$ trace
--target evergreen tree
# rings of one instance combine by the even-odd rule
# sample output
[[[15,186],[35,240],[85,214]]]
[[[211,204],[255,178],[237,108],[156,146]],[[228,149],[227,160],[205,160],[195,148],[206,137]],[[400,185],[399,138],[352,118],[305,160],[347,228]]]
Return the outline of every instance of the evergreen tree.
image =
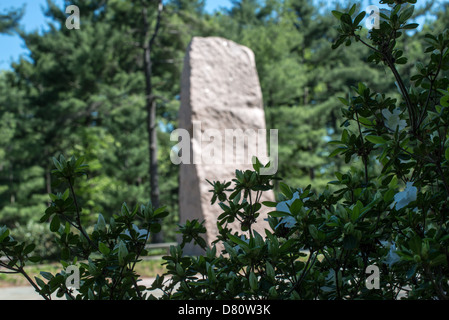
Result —
[[[351,86],[356,86],[358,81],[364,81],[380,89],[392,85],[381,81],[385,70],[375,67],[369,68],[360,57],[363,55],[358,48],[347,50],[333,50],[329,44],[336,35],[334,28],[335,21],[329,10],[320,10],[318,6],[306,0],[264,1],[234,0],[234,7],[228,11],[228,15],[217,14],[215,18],[221,28],[221,35],[251,48],[255,54],[257,68],[262,89],[267,120],[267,128],[279,129],[279,175],[287,184],[305,187],[310,183],[318,190],[322,190],[333,177],[334,170],[344,165],[343,159],[328,159],[332,147],[329,148],[328,141],[341,134],[340,108],[338,98],[347,96]]]
[[[37,164],[33,162],[33,155],[40,150],[36,143],[40,136],[34,133],[29,124],[36,122],[30,116],[25,92],[17,86],[17,77],[10,71],[0,74],[0,220],[5,224],[11,227],[17,222],[22,223],[36,218],[36,213],[45,210],[45,204],[48,197],[45,193],[44,170]]]
[[[66,13],[49,1],[47,15],[53,19],[50,31],[42,35],[35,33],[20,33],[31,53],[31,62],[24,59],[14,66],[18,79],[18,83],[26,93],[28,119],[26,126],[35,139],[35,151],[26,159],[43,169],[46,182],[42,191],[53,192],[50,176],[51,157],[63,153],[67,155],[73,153],[85,155],[87,158],[114,159],[114,149],[121,144],[122,132],[120,136],[113,136],[114,131],[107,127],[111,114],[122,106],[133,103],[134,87],[139,79],[134,79],[127,68],[136,64],[131,53],[134,47],[124,45],[119,28],[111,28],[105,20],[105,6],[99,1],[82,1],[73,4],[79,5],[82,15],[82,28],[78,30],[68,30],[65,26]],[[127,176],[129,180],[124,180],[121,174],[102,176],[105,171],[112,172],[114,163],[104,161],[105,168],[97,168],[92,175],[104,177],[88,181],[96,187],[85,188],[86,193],[82,193],[80,201],[88,203],[85,207],[95,212],[113,212],[124,198],[130,195],[130,202],[137,202],[140,193],[122,186],[127,183],[132,186],[138,178],[133,176],[123,168],[115,166],[114,171]],[[121,189],[119,201],[114,195],[114,189]],[[131,155],[136,144],[126,147]],[[139,128],[134,124],[129,124],[130,128]],[[128,163],[123,159],[118,159],[119,163]]]
[[[167,205],[172,217],[170,223],[162,225],[166,241],[174,239],[178,200],[178,167],[170,162],[170,132],[177,127],[181,72],[186,48],[193,36],[222,36],[247,46],[254,51],[263,95],[268,128],[279,129],[279,175],[288,185],[304,187],[311,183],[317,190],[323,190],[335,171],[345,165],[343,158],[327,158],[333,147],[327,143],[342,132],[341,107],[338,98],[348,96],[349,90],[360,81],[381,93],[397,92],[394,80],[382,67],[368,65],[359,57],[366,56],[364,47],[352,46],[344,50],[332,50],[330,43],[337,37],[331,12],[305,0],[233,0],[233,8],[210,15],[204,12],[204,0],[171,0],[166,2],[159,20],[159,28],[151,49],[151,94],[144,74],[149,65],[145,63],[144,45],[149,43],[158,23],[158,6],[156,1],[94,0],[73,0],[64,4],[78,5],[81,15],[81,30],[70,30],[65,27],[66,11],[48,0],[46,15],[51,19],[50,30],[43,34],[22,32],[17,28],[22,9],[0,16],[0,32],[19,31],[31,53],[29,59],[23,59],[13,65],[13,71],[0,75],[0,221],[11,226],[15,220],[22,222],[34,219],[36,211],[42,212],[48,203],[47,193],[57,191],[50,178],[51,157],[60,155],[84,155],[91,166],[91,176],[78,185],[78,194],[86,211],[93,213],[113,214],[125,200],[130,207],[149,200],[156,188],[150,184],[151,177],[158,176],[159,205]],[[411,58],[401,71],[415,72],[416,64],[425,48],[413,34],[401,38]],[[438,19],[430,21],[424,28],[443,30],[447,15],[447,5],[435,8]],[[157,173],[150,173],[149,150],[152,141],[160,145],[153,151],[152,160],[158,159]],[[148,4],[147,14],[142,16],[143,4]],[[148,126],[152,129],[152,139],[148,135]]]
[[[51,18],[50,31],[44,34],[20,32],[31,54],[31,62],[24,59],[14,65],[14,83],[5,82],[5,99],[14,93],[10,86],[15,86],[23,95],[22,99],[8,99],[15,102],[10,113],[0,113],[5,118],[16,114],[17,105],[21,100],[27,113],[19,123],[24,128],[22,144],[16,143],[17,153],[7,152],[10,161],[2,163],[4,168],[9,164],[15,164],[14,178],[9,177],[11,170],[0,169],[0,190],[6,190],[1,199],[1,215],[16,216],[23,215],[11,207],[11,201],[17,205],[18,190],[25,187],[25,177],[38,177],[41,184],[34,188],[33,204],[43,210],[47,202],[46,193],[60,191],[53,187],[50,178],[51,157],[59,154],[85,156],[91,165],[91,177],[79,185],[79,199],[89,213],[113,214],[125,200],[130,207],[150,200],[150,195],[147,128],[146,123],[146,104],[143,41],[142,34],[137,32],[142,25],[141,4],[121,0],[105,1],[71,1],[80,8],[81,16],[81,30],[65,29],[66,11],[48,0],[47,16]],[[161,205],[167,205],[173,214],[172,224],[164,225],[164,233],[173,240],[177,209],[178,167],[170,163],[170,131],[175,128],[179,103],[179,82],[185,50],[193,34],[200,35],[204,24],[199,17],[202,13],[201,0],[194,6],[192,1],[174,1],[165,8],[171,13],[162,16],[160,24],[161,32],[156,41],[153,54],[153,97],[157,105],[157,140],[162,141],[163,147],[158,152],[158,158],[163,160],[160,170],[164,182],[161,188]],[[1,141],[9,139],[13,131],[8,127]],[[155,12],[150,10],[147,15],[149,19]],[[34,175],[25,173],[32,167]],[[185,28],[188,23],[197,30]],[[21,139],[17,134],[12,140],[17,141]],[[22,154],[20,148],[27,149]]]
[[[18,29],[20,19],[23,17],[24,13],[24,7],[20,8],[22,9],[13,9],[7,10],[3,13],[0,13],[0,33],[11,34]]]

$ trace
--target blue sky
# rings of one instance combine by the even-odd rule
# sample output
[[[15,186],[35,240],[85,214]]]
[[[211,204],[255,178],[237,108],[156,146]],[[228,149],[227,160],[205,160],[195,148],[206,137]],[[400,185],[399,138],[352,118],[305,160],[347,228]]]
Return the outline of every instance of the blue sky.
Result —
[[[36,30],[42,31],[46,29],[46,20],[48,20],[43,14],[42,7],[46,7],[46,0],[0,0],[0,12],[4,12],[4,10],[13,7],[20,7],[26,4],[26,9],[25,14],[21,21],[21,24],[28,32]],[[17,36],[12,36],[0,34],[0,69],[10,69],[11,62],[18,61],[20,55],[27,55],[28,52],[24,45],[23,41]],[[232,6],[231,0],[206,0],[206,11],[211,12],[222,7],[229,8]],[[65,0],[52,0],[58,5],[62,7]],[[373,2],[373,0],[363,0],[363,4],[369,4]],[[449,0],[438,0],[444,2],[449,1]],[[350,2],[356,2],[354,0]],[[423,0],[417,2],[419,3]]]
[[[46,18],[43,14],[41,7],[46,5],[46,0],[0,0],[0,12],[4,12],[7,9],[14,7],[16,8],[21,7],[25,4],[26,8],[25,14],[21,21],[22,24],[26,31],[41,30],[45,25]],[[19,56],[28,52],[24,47],[24,43],[18,36],[0,35],[0,69],[8,69],[12,61],[17,61]],[[62,5],[63,1],[61,0],[56,0],[57,3]]]
[[[42,7],[46,7],[46,0],[0,0],[0,13],[12,7],[22,7],[25,3],[26,7],[25,14],[21,21],[21,24],[28,32],[36,30],[42,31],[45,30],[46,22],[47,18],[43,14]],[[0,34],[0,69],[9,69],[12,61],[18,61],[20,55],[26,55],[28,52],[24,45],[23,41],[17,36],[4,35]],[[206,9],[208,12],[212,12],[216,9],[222,7],[231,8],[231,0],[206,0]],[[64,2],[63,0],[53,0],[56,4],[62,7]]]

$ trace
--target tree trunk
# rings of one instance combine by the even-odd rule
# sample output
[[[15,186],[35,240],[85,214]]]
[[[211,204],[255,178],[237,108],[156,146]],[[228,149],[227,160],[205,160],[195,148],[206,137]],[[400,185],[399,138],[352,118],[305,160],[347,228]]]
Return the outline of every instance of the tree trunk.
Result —
[[[162,9],[162,0],[159,0],[158,15],[155,30],[148,43],[146,43],[149,33],[149,26],[147,14],[147,8],[143,5],[142,13],[144,24],[144,43],[143,47],[144,61],[144,68],[146,87],[146,95],[145,99],[146,103],[148,139],[149,153],[149,170],[151,194],[151,200],[152,204],[155,208],[159,208],[159,200],[158,171],[157,148],[157,136],[156,113],[156,102],[153,94],[152,79],[152,64],[151,55],[152,45],[159,28],[160,16]],[[163,236],[162,231],[152,236],[152,241],[156,243],[163,242]]]
[[[47,168],[46,169],[46,174],[45,172],[46,178],[46,193],[48,194],[52,193],[51,180],[51,168],[49,167]],[[48,199],[48,204],[50,207],[51,203],[51,199]]]
[[[15,200],[14,185],[14,178],[13,169],[13,165],[11,162],[11,169],[9,177],[10,188],[11,192],[10,197],[10,204],[13,205],[15,204]]]

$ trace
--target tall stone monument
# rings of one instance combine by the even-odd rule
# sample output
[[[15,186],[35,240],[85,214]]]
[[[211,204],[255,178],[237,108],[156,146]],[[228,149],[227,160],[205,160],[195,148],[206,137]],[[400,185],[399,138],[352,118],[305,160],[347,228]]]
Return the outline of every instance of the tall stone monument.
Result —
[[[248,48],[226,39],[217,37],[194,37],[187,48],[181,82],[181,105],[179,115],[179,128],[188,134],[190,140],[187,144],[190,150],[180,149],[184,160],[180,164],[180,191],[179,195],[180,223],[184,224],[186,220],[198,219],[201,223],[204,219],[207,231],[205,240],[209,245],[215,240],[218,233],[216,222],[219,215],[223,212],[217,203],[211,206],[212,186],[206,181],[231,181],[235,176],[235,170],[253,169],[251,161],[252,156],[257,156],[264,165],[269,160],[267,149],[267,136],[261,90],[255,64],[254,53]],[[268,223],[264,220],[267,216],[268,208],[263,207],[261,213],[253,229],[265,236],[264,229],[269,229]],[[199,246],[185,246],[185,253],[193,255],[202,253]],[[265,191],[262,200],[274,201],[274,193]],[[231,228],[239,231],[239,224],[237,220]]]

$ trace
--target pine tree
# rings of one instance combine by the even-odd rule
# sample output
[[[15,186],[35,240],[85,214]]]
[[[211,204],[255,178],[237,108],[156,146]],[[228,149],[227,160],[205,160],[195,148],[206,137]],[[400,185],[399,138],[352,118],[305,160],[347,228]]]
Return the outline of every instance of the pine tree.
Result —
[[[36,143],[39,138],[28,125],[31,121],[25,92],[17,86],[17,79],[11,71],[5,71],[0,76],[0,221],[10,227],[14,226],[16,222],[21,223],[34,219],[37,212],[42,212],[45,208],[46,201],[44,171],[40,166],[32,161],[32,155],[40,151]]]
[[[51,20],[50,31],[44,34],[20,32],[31,53],[31,62],[24,59],[14,65],[15,86],[21,90],[27,115],[20,124],[27,130],[23,137],[32,141],[27,147],[26,162],[22,164],[16,154],[10,153],[10,159],[17,167],[15,176],[23,179],[25,170],[34,165],[42,185],[33,192],[43,196],[34,200],[42,210],[47,202],[46,193],[60,191],[51,184],[50,173],[51,156],[68,155],[85,156],[91,165],[91,175],[78,186],[80,200],[87,213],[111,215],[126,201],[130,207],[150,200],[150,194],[147,133],[144,58],[142,47],[143,37],[135,30],[142,26],[141,3],[118,0],[106,3],[102,1],[71,1],[81,9],[81,27],[78,31],[65,28],[66,12],[49,1],[46,14]],[[171,225],[163,226],[164,232],[173,239],[176,221],[178,168],[170,162],[170,131],[176,127],[179,104],[179,82],[185,50],[193,34],[198,35],[208,26],[198,18],[202,15],[201,0],[194,6],[192,1],[176,1],[165,6],[170,14],[162,15],[160,27],[162,31],[156,40],[153,54],[153,98],[157,105],[156,123],[157,139],[164,146],[158,150],[158,157],[161,161],[160,172],[163,178],[160,201],[161,205],[167,205],[173,216]],[[7,185],[6,171],[0,172],[6,176],[0,183],[8,193],[5,199],[17,199],[17,189],[23,188],[25,182],[14,180],[13,184]],[[150,19],[154,12],[150,10],[147,15]],[[191,25],[196,30],[188,30],[187,24]]]
[[[24,7],[20,8],[22,9],[12,9],[8,10],[3,13],[0,13],[0,33],[11,34],[15,31],[17,31],[19,26],[19,22],[22,18],[24,14]]]
[[[119,28],[111,28],[105,20],[104,4],[99,1],[84,1],[74,4],[79,5],[82,14],[82,27],[79,31],[65,28],[66,13],[50,2],[47,14],[53,21],[50,31],[42,35],[35,33],[28,34],[23,32],[21,34],[31,52],[31,62],[23,60],[14,65],[19,84],[26,93],[28,118],[26,127],[33,133],[36,149],[27,159],[44,170],[45,181],[44,192],[54,192],[50,178],[51,158],[62,153],[67,156],[73,153],[85,155],[89,159],[100,155],[100,159],[114,159],[113,153],[122,136],[112,136],[110,128],[106,127],[112,112],[124,105],[132,105],[137,81],[132,78],[131,66],[136,66],[131,53],[134,49],[131,45],[125,46]],[[81,201],[86,203],[85,209],[96,212],[105,210],[112,213],[120,205],[118,198],[107,195],[115,187],[124,190],[129,190],[120,186],[124,183],[135,184],[133,177],[127,172],[128,180],[122,180],[120,175],[112,180],[107,178],[94,180],[96,188],[85,188],[86,193],[81,194]],[[114,163],[104,161],[105,167],[97,167],[93,172],[93,177],[107,171],[112,172]],[[130,190],[129,194],[121,194],[121,202],[125,196],[132,195],[130,202],[136,202],[139,195]],[[93,191],[104,191],[105,196],[95,196]],[[134,145],[129,147],[129,154],[133,152]],[[131,123],[130,128],[139,127]],[[116,162],[127,162],[120,159]],[[103,148],[97,149],[102,144]]]
[[[334,18],[329,11],[320,11],[318,7],[309,1],[301,0],[271,1],[234,1],[234,7],[228,11],[228,16],[218,14],[215,18],[221,28],[221,35],[251,48],[255,54],[257,68],[262,89],[268,128],[279,129],[279,167],[278,174],[286,183],[303,188],[310,184],[317,190],[324,190],[328,181],[334,179],[333,172],[345,164],[342,159],[327,158],[333,148],[326,143],[341,133],[340,106],[338,97],[346,97],[352,85],[356,86],[358,81],[366,81],[372,85],[382,83],[383,70],[375,67],[367,68],[361,56],[360,48],[348,50],[332,50],[330,40],[337,36],[333,28],[335,23]]]

